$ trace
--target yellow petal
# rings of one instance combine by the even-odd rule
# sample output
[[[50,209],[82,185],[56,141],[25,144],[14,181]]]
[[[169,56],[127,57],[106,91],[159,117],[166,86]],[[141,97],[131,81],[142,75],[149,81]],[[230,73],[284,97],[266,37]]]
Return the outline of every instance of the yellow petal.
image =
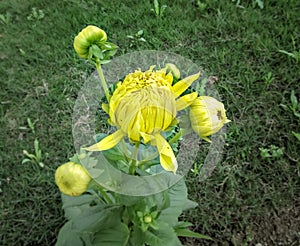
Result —
[[[210,140],[206,137],[218,132],[226,123],[231,121],[227,119],[224,107],[224,105],[213,97],[205,96],[200,96],[191,104],[190,109],[190,117],[192,129],[202,138],[207,141]]]
[[[125,135],[121,130],[117,130],[117,131],[110,135],[109,135],[103,139],[99,142],[89,147],[85,148],[82,148],[88,151],[101,151],[106,150],[112,148],[122,140]]]
[[[191,105],[196,98],[197,98],[198,94],[197,92],[193,92],[193,93],[188,94],[181,97],[176,101],[176,110],[178,111],[182,110],[187,107]]]
[[[175,174],[178,167],[177,161],[172,149],[168,142],[159,134],[156,134],[155,137],[156,144],[160,157],[160,163],[163,168],[167,171],[171,171]]]
[[[198,73],[185,78],[179,81],[174,85],[173,84],[172,90],[174,93],[176,97],[180,96],[193,82],[199,78],[200,74],[200,72],[198,72]]]
[[[146,125],[145,126],[145,132],[149,133],[153,132],[153,131],[155,127],[155,123],[157,115],[157,111],[152,105],[151,107],[147,107],[144,109],[143,110],[143,114],[149,118],[150,119],[152,120],[148,120]]]
[[[140,133],[141,125],[144,125],[143,117],[141,117],[141,111],[138,111],[134,118],[133,117],[128,127],[128,136],[131,140],[139,142],[140,140]]]
[[[145,144],[149,142],[150,141],[154,140],[154,136],[151,135],[143,132],[140,132],[140,136],[141,135],[143,139]]]
[[[109,113],[109,105],[105,103],[102,103],[102,108],[108,115]]]

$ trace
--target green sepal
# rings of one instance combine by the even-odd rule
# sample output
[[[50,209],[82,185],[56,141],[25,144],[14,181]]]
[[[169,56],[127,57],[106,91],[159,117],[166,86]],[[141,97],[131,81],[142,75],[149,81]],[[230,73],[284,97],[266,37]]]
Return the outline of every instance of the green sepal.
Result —
[[[90,46],[89,51],[89,55],[93,55],[90,57],[94,57],[97,58],[101,60],[103,59],[103,55],[102,51],[97,45],[93,44],[94,45]]]
[[[113,43],[109,42],[103,42],[105,43],[101,43],[100,46],[101,50],[108,51],[113,50],[117,50],[119,47]]]

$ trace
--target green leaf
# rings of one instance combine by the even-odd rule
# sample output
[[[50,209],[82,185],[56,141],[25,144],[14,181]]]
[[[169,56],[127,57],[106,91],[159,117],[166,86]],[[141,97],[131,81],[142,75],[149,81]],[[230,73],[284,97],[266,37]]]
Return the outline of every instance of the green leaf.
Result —
[[[155,12],[158,17],[159,14],[159,5],[158,0],[154,0],[154,6]]]
[[[78,154],[74,154],[73,156],[69,158],[70,161],[76,163],[80,163],[80,160]]]
[[[37,161],[40,161],[42,157],[42,152],[39,148],[39,150],[36,156],[37,157]]]
[[[98,205],[93,207],[89,207],[89,209],[86,209],[78,216],[76,218],[73,222],[74,228],[79,231],[86,231],[91,232],[93,233],[106,228],[112,226],[120,220],[121,216],[121,211],[122,207],[114,205],[104,207],[100,205]]]
[[[140,245],[144,245],[145,243],[144,235],[143,231],[139,228],[140,227],[134,226],[132,230],[131,235],[129,241],[129,245],[135,246]]]
[[[39,150],[39,143],[37,139],[35,139],[34,142],[34,147],[36,155],[37,156],[38,156]]]
[[[183,178],[178,183],[173,186],[169,191],[170,199],[170,207],[162,211],[158,219],[160,221],[166,221],[169,225],[173,226],[178,222],[178,218],[179,216],[182,212],[188,199],[187,198],[187,188]]]
[[[91,46],[91,50],[92,54],[93,55],[97,58],[99,58],[101,60],[103,57],[102,51],[101,50],[98,46],[94,44],[94,45]]]
[[[29,117],[28,119],[27,117],[27,122],[33,134],[35,134],[34,124]]]
[[[72,222],[68,221],[70,222],[65,223],[63,227],[60,230],[57,239],[56,246],[71,246],[69,245],[76,246],[84,246],[83,242],[82,242],[78,233],[72,229]]]
[[[264,4],[263,0],[256,0],[256,2],[261,10],[262,9],[264,8]]]
[[[159,229],[157,230],[149,230],[144,233],[145,237],[145,242],[152,246],[173,246],[177,244],[178,243],[176,243],[178,239],[176,234],[172,227],[171,227],[166,223],[161,221],[158,224]]]
[[[284,50],[278,50],[279,52],[287,55],[291,57],[295,58],[295,55],[292,53],[288,52]]]
[[[32,160],[27,158],[25,158],[22,160],[22,164],[29,162],[33,161]]]
[[[290,98],[292,105],[293,110],[296,110],[298,105],[298,101],[295,95],[295,93],[293,89],[290,96]]]
[[[199,204],[191,200],[187,199],[187,200],[183,209],[186,210],[196,208],[198,205]]]
[[[200,96],[204,96],[206,94],[205,91],[206,86],[207,82],[207,78],[204,78],[202,81],[201,79],[200,86],[198,82],[196,89],[196,90],[199,94]]]
[[[111,57],[115,55],[117,51],[117,49],[113,50],[106,51],[104,54],[104,56],[103,60],[109,60],[110,58]]]
[[[293,135],[300,141],[300,133],[295,133],[297,132],[292,131]]]
[[[179,229],[175,229],[175,231],[178,237],[179,236],[188,237],[192,237],[202,239],[212,240],[212,238],[208,236],[198,233],[188,230],[190,229],[184,228],[185,229],[181,228],[177,228]]]
[[[101,43],[100,46],[102,50],[117,50],[119,47],[113,43],[107,42],[103,43]]]
[[[30,158],[32,160],[36,161],[37,159],[35,155],[33,154],[31,154],[27,153],[26,156]]]
[[[143,197],[134,196],[130,196],[119,194],[118,195],[119,199],[119,203],[128,207],[130,206],[137,205],[138,205],[139,202],[145,198]]]
[[[93,241],[93,245],[110,246],[126,246],[129,238],[130,232],[127,226],[123,223],[119,223],[114,226],[109,228],[104,228],[96,233]]]
[[[88,171],[91,177],[94,179],[98,178],[104,171],[104,169],[103,168],[99,168],[98,161],[96,158],[89,156],[92,154],[90,153],[86,155],[85,156],[85,157],[81,159],[79,163],[81,163]]]
[[[294,115],[299,118],[300,118],[300,113],[296,112],[294,112]]]
[[[142,36],[143,34],[143,30],[139,30],[136,35],[138,36]]]
[[[63,208],[65,213],[65,217],[69,220],[75,220],[84,210],[89,208],[91,203],[94,201],[95,197],[91,196],[93,195],[86,194],[76,197],[69,196],[67,195],[61,194],[63,205],[62,209]]]
[[[174,229],[180,229],[190,227],[188,226],[193,226],[193,224],[189,222],[181,221],[179,221],[174,227]]]
[[[101,60],[100,63],[101,65],[106,64],[111,62],[111,60]]]

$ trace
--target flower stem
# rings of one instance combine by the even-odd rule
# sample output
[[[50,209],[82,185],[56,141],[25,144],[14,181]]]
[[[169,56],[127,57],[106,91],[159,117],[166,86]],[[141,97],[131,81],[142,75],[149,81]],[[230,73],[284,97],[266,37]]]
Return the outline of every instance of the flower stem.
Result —
[[[130,159],[130,151],[129,153],[128,149],[126,145],[126,141],[125,143],[124,137],[121,141],[121,144],[123,145],[121,145],[123,152],[128,160]]]
[[[152,154],[146,158],[140,161],[139,160],[139,165],[145,164],[147,162],[152,160],[156,158],[159,154],[160,153],[156,152]]]
[[[101,194],[105,201],[109,204],[113,204],[113,202],[109,196],[107,194],[102,188],[99,188],[99,190]]]
[[[110,96],[106,81],[105,80],[101,66],[99,59],[97,59],[96,64],[96,68],[100,79],[101,85],[103,89],[108,102],[109,102]]]
[[[95,190],[100,191],[102,197],[108,205],[109,204],[113,204],[113,202],[109,196],[107,194],[101,185],[93,179],[92,179],[90,183],[89,182],[89,186],[90,190],[95,191]]]
[[[179,139],[182,135],[182,131],[180,130],[168,141],[170,145],[179,140]]]
[[[138,160],[137,159],[139,148],[140,143],[139,142],[135,144],[135,147],[132,153],[130,166],[129,169],[129,174],[134,175],[136,170]]]

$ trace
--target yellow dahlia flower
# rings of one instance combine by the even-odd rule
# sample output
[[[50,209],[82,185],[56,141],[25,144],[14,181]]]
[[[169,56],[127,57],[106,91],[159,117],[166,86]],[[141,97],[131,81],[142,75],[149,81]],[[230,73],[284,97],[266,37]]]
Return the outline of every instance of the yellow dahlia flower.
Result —
[[[210,143],[212,141],[206,137],[218,132],[222,128],[224,124],[230,122],[227,118],[225,112],[224,105],[220,102],[212,97],[206,96],[201,96],[196,98],[190,106],[190,117],[192,129],[202,138]]]
[[[142,139],[144,143],[149,143],[157,147],[160,158],[160,163],[165,170],[176,172],[177,168],[177,162],[171,147],[161,134],[163,131],[167,131],[172,125],[176,124],[176,117],[177,111],[181,110],[189,106],[199,95],[195,92],[179,97],[200,75],[200,73],[195,74],[183,79],[172,85],[173,79],[172,73],[168,73],[166,68],[157,71],[153,71],[154,65],[150,69],[144,72],[138,70],[133,73],[128,74],[125,78],[123,82],[119,82],[116,89],[110,99],[108,105],[103,105],[103,109],[109,114],[109,121],[111,125],[116,126],[118,130],[105,138],[98,143],[86,149],[90,151],[98,151],[110,149],[126,136],[133,142],[140,142]]]
[[[80,32],[79,33],[74,39],[74,44],[73,42],[74,48],[75,50],[80,57],[85,59],[88,58],[89,54],[89,50],[92,45],[96,45],[99,46],[105,42],[107,41],[107,34],[101,29],[95,26],[89,25]]]
[[[73,162],[68,162],[58,167],[55,173],[55,181],[61,192],[67,195],[72,196],[78,196],[85,192],[89,183],[91,180],[91,178],[89,174],[85,168],[81,165]]]

